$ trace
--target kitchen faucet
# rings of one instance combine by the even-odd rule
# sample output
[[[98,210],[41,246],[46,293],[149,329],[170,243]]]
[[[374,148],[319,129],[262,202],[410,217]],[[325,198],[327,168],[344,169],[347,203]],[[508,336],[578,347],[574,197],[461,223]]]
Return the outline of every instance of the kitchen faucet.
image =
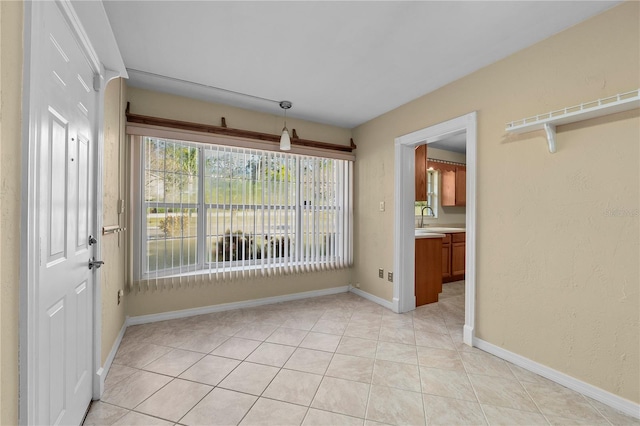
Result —
[[[420,227],[421,229],[424,225],[424,210],[427,209],[431,211],[431,215],[434,216],[435,216],[433,209],[429,206],[424,206],[421,210],[421,218]]]

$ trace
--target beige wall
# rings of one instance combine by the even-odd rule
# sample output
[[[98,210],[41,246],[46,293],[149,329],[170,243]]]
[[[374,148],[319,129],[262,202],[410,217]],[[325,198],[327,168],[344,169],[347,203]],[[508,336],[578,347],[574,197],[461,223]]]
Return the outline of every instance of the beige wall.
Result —
[[[132,87],[128,87],[128,98],[130,102],[130,109],[132,113],[219,126],[221,125],[221,117],[225,117],[227,126],[230,128],[255,131],[278,135],[282,132],[283,120],[282,109],[274,103],[274,114],[268,114],[251,111],[220,104],[206,102]],[[340,128],[292,118],[287,116],[287,126],[289,130],[296,129],[298,135],[301,139],[305,139],[344,145],[349,145],[349,141],[352,136],[350,129]],[[291,111],[296,110],[294,105]]]
[[[0,424],[5,425],[17,424],[18,416],[18,330],[20,223],[21,123],[22,57],[23,48],[22,43],[23,3],[12,2],[0,1],[0,190]]]
[[[118,200],[125,200],[126,170],[124,159],[126,147],[124,132],[124,127],[126,120],[124,116],[126,93],[126,86],[123,79],[115,79],[108,84],[105,91],[104,122],[103,173],[103,226],[118,225],[125,228],[125,215],[118,212]],[[118,233],[103,236],[101,241],[102,247],[102,259],[105,263],[101,270],[102,324],[102,363],[103,365],[125,321],[125,307],[124,298],[118,306],[118,291],[125,289],[126,251],[125,233]]]
[[[351,276],[351,268],[337,271],[312,273],[306,274],[199,284],[185,285],[178,289],[139,292],[133,291],[126,296],[126,311],[128,316],[135,316],[214,305],[330,288],[349,285]],[[132,113],[214,125],[220,125],[220,120],[224,115],[228,127],[276,134],[280,133],[283,123],[283,116],[266,114],[151,91],[128,87],[127,92],[127,99],[130,103]],[[351,130],[287,118],[287,124],[290,129],[295,128],[301,138],[325,142],[348,145],[351,137]]]
[[[394,165],[394,138],[473,111],[478,111],[477,240],[477,337],[637,403],[640,399],[639,285],[640,234],[638,213],[640,188],[639,161],[640,119],[639,109],[557,128],[558,152],[550,155],[543,132],[514,136],[505,133],[505,122],[640,88],[640,3],[627,2],[354,129],[354,137],[359,143],[356,172],[356,258],[355,279],[364,291],[391,300],[391,286],[376,277],[377,268],[393,266],[393,232],[379,232],[393,229],[393,209],[378,213],[376,205],[381,198],[393,205]]]
[[[137,292],[133,290],[127,297],[127,315],[134,316],[174,311],[249,300],[286,295],[317,290],[322,290],[349,285],[351,274],[350,268],[333,271],[250,279],[208,283],[190,286],[184,284],[181,289],[177,284],[175,289]]]

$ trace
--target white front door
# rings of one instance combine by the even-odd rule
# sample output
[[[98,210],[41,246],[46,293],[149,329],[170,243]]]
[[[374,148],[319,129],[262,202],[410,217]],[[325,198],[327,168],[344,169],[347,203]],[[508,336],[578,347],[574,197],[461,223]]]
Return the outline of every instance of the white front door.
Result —
[[[39,89],[33,99],[38,115],[36,134],[37,146],[37,178],[36,215],[38,224],[39,268],[35,288],[36,311],[35,368],[35,424],[80,424],[92,397],[92,334],[94,269],[87,267],[94,251],[88,236],[95,232],[93,187],[95,168],[96,133],[95,129],[97,94],[93,87],[94,72],[56,2],[34,2],[34,7],[43,7],[43,14],[37,13],[44,30],[38,32],[37,48],[39,55],[34,64],[32,84]]]

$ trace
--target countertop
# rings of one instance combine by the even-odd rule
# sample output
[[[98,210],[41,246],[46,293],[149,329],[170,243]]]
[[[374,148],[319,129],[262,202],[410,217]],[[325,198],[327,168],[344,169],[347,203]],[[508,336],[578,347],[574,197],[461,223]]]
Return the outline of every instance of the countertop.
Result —
[[[443,238],[447,236],[444,234],[456,233],[462,233],[466,232],[466,228],[461,226],[451,225],[444,225],[440,226],[426,226],[422,228],[415,228],[415,239],[428,238]]]
[[[416,232],[415,235],[415,239],[437,238],[443,238],[446,236],[445,234],[428,232]]]

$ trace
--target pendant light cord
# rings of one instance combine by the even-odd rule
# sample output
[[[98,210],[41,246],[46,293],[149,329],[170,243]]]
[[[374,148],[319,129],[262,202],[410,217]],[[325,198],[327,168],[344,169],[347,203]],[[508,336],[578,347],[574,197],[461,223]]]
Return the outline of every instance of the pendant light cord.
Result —
[[[201,87],[220,91],[231,94],[242,96],[259,100],[269,102],[280,104],[282,103],[281,101],[248,94],[218,87],[195,82],[173,77],[171,77],[155,73],[140,70],[131,68],[126,68],[128,72],[137,73],[169,80],[171,80]]]

